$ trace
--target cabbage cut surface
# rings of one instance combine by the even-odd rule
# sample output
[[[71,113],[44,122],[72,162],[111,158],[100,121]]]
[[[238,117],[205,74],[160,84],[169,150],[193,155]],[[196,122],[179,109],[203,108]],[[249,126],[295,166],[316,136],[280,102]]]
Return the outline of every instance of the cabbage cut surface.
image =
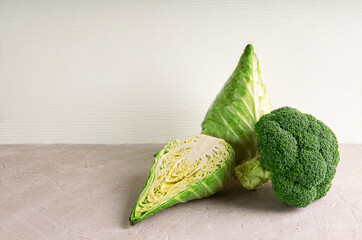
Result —
[[[145,184],[142,191],[139,196],[130,217],[130,222],[132,225],[140,221],[157,212],[175,204],[189,201],[195,199],[199,199],[207,197],[222,189],[230,180],[234,166],[234,152],[231,146],[222,139],[217,138],[201,134],[197,136],[187,138],[183,140],[176,139],[171,141],[161,150],[155,154],[155,160],[152,166]]]

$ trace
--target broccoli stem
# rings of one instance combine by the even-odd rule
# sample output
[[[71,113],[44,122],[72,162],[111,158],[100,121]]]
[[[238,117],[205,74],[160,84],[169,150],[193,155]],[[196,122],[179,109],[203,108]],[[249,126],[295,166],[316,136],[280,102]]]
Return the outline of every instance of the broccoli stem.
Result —
[[[243,163],[239,165],[235,168],[235,174],[237,178],[243,187],[248,190],[253,190],[258,188],[267,183],[270,177],[270,172],[263,169],[261,166],[260,159],[261,161],[261,156],[256,156],[250,160]]]

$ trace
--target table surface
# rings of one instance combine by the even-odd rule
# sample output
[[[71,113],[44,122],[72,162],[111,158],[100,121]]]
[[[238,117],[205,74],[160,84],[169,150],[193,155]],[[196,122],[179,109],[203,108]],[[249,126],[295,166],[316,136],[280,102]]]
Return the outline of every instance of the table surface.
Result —
[[[133,226],[129,225],[128,218],[138,195],[142,188],[153,159],[152,155],[162,147],[159,143],[145,145],[0,145],[0,239],[15,240],[25,239],[29,240],[85,239],[103,240],[120,239],[275,239],[362,239],[362,190],[361,186],[362,160],[362,145],[340,145],[341,160],[329,194],[305,208],[291,208],[274,197],[270,183],[255,191],[245,191],[234,180],[223,190],[209,198],[176,205],[160,212]]]

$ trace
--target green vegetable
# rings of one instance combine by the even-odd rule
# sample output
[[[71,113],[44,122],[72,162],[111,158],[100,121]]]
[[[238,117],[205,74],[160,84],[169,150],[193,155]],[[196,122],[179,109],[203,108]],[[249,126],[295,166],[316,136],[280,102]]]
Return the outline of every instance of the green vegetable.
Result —
[[[237,166],[235,169],[235,174],[244,188],[249,189],[254,189],[264,184],[269,178],[269,173],[262,169],[258,161],[253,160],[259,157],[256,143],[255,128],[255,124],[261,116],[271,111],[271,104],[262,81],[260,72],[258,59],[254,51],[253,46],[249,44],[245,49],[234,72],[225,84],[208,110],[202,124],[202,133],[212,136],[224,139],[231,144],[235,151],[235,161]],[[242,167],[239,165],[245,163]]]
[[[187,138],[183,140],[173,140],[166,145],[162,150],[155,154],[155,160],[152,166],[145,184],[137,200],[130,217],[131,226],[142,220],[143,220],[159,211],[178,203],[183,203],[195,199],[199,199],[207,197],[222,189],[227,184],[231,177],[234,166],[234,152],[231,146],[222,139],[216,138],[202,134],[197,136]]]
[[[235,174],[237,178],[243,187],[248,190],[253,190],[259,187],[260,187],[269,181],[270,176],[270,172],[266,171],[261,167],[260,162],[261,156],[257,156],[252,159],[241,164],[235,168]]]
[[[252,159],[258,155],[255,134],[255,124],[261,116],[271,111],[271,105],[264,86],[261,79],[258,59],[254,51],[253,46],[249,44],[245,49],[234,72],[225,84],[208,110],[202,124],[202,133],[208,135],[224,139],[231,144],[235,152],[235,161],[237,165]]]
[[[337,165],[339,161],[338,143],[335,135],[329,127],[319,120],[309,114],[305,114],[293,108],[287,107],[283,107],[261,117],[256,124],[256,135],[258,147],[261,157],[254,162],[255,166],[261,167],[270,172],[274,195],[282,201],[294,207],[305,207],[315,200],[326,195],[331,186],[331,182],[335,174]]]
[[[312,201],[325,195],[330,188],[339,159],[338,142],[332,130],[309,114],[304,114],[295,109],[286,107],[271,112],[271,105],[264,86],[261,80],[258,61],[252,46],[248,45],[245,49],[236,68],[217,96],[207,113],[202,124],[202,133],[224,139],[231,144],[235,151],[235,161],[237,165],[234,173],[244,188],[249,189],[255,189],[263,185],[271,178],[275,196],[290,205],[296,207],[303,207],[309,205]]]

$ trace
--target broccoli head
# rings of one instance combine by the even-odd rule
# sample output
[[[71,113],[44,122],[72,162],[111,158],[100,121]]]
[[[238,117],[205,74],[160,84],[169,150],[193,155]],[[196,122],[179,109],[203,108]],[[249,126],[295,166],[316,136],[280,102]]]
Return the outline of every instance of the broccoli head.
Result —
[[[294,207],[304,207],[310,204],[314,200],[324,196],[329,190],[331,186],[331,182],[335,174],[337,165],[339,161],[338,143],[335,135],[329,127],[309,114],[305,114],[293,108],[287,107],[283,107],[261,117],[255,126],[257,144],[261,157],[261,167],[270,172],[274,195],[282,201]]]

